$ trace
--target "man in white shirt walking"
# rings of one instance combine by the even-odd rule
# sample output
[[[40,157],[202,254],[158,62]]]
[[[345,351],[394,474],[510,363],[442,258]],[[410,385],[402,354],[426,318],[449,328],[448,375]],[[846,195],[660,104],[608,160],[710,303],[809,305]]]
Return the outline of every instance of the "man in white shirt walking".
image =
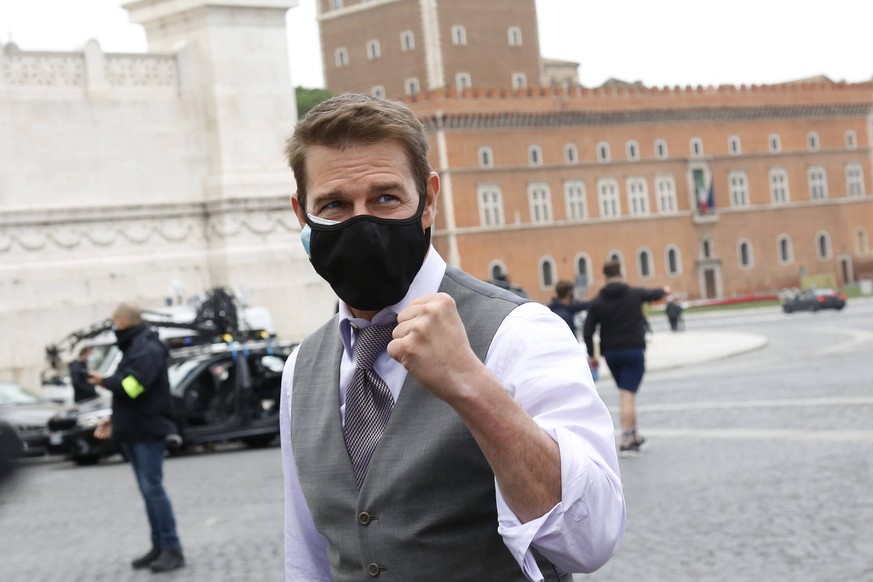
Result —
[[[565,323],[542,305],[527,301],[447,266],[429,241],[439,194],[439,177],[430,169],[424,127],[403,104],[362,95],[343,95],[319,104],[299,122],[285,149],[299,188],[291,201],[303,229],[300,237],[314,267],[340,297],[338,314],[302,343],[288,361],[283,378],[281,430],[286,489],[286,580],[362,580],[377,576],[395,580],[572,580],[571,573],[595,571],[615,553],[623,535],[626,517],[610,415],[596,393],[580,347]]]

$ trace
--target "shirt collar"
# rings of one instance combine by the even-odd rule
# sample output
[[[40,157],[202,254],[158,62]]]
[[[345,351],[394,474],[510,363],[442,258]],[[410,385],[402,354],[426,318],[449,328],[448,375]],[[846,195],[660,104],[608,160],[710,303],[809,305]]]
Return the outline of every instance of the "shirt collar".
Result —
[[[344,301],[340,300],[338,309],[340,333],[346,352],[351,353],[351,327],[362,328],[372,325],[383,325],[395,320],[398,314],[417,298],[426,295],[434,293],[438,291],[447,267],[446,262],[431,245],[423,263],[403,299],[395,305],[387,307],[380,311],[374,316],[372,321],[353,317],[348,306]]]

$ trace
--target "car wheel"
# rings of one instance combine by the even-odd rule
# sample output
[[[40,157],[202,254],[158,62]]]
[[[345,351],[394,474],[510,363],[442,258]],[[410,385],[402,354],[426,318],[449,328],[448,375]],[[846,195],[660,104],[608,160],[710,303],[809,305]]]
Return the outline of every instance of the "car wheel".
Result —
[[[248,437],[243,438],[242,440],[248,447],[255,448],[262,448],[267,446],[274,440],[275,436],[274,434],[267,434],[263,435],[259,435]]]

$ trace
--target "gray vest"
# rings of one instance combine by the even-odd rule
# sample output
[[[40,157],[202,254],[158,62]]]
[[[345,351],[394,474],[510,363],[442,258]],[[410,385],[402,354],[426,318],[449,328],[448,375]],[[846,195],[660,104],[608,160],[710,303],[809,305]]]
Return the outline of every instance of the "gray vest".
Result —
[[[372,458],[364,484],[359,492],[343,438],[338,399],[339,369],[342,347],[335,318],[302,342],[296,361],[292,399],[292,443],[303,492],[319,532],[328,540],[331,572],[336,582],[382,579],[406,582],[489,580],[502,582],[526,580],[497,532],[494,476],[482,452],[457,414],[408,375],[382,438]],[[483,361],[494,335],[505,316],[525,300],[450,267],[439,288],[454,298],[474,352]],[[546,580],[573,580],[542,557],[537,557]]]

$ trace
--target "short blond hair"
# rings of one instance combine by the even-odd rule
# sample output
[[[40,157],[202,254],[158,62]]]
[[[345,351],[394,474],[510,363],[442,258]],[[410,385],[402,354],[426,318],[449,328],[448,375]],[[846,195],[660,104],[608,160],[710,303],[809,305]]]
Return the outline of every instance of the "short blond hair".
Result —
[[[113,312],[113,319],[119,319],[127,323],[133,327],[142,323],[142,312],[139,306],[132,302],[123,302],[118,304]]]

